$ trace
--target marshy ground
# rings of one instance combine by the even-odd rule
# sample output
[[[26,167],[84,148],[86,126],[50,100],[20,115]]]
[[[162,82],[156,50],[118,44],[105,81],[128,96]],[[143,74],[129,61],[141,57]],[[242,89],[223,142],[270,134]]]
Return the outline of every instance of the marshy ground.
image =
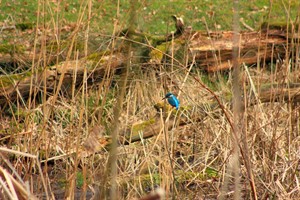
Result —
[[[232,1],[130,1],[126,3],[117,1],[64,1],[12,2],[7,0],[0,3],[3,7],[0,17],[1,32],[0,57],[0,175],[0,199],[138,199],[159,188],[163,189],[166,199],[300,199],[299,172],[300,163],[299,50],[299,1],[270,2],[265,0],[240,2],[239,7],[240,30],[261,32],[261,23],[276,21],[285,43],[271,45],[267,55],[261,53],[254,64],[239,63],[238,73],[232,69],[209,72],[190,56],[190,41],[174,38],[167,42],[160,42],[161,38],[166,38],[175,28],[171,15],[183,16],[186,26],[191,26],[193,31],[207,34],[211,40],[210,33],[221,34],[232,29],[233,9]],[[178,112],[166,105],[162,99],[167,92],[174,92],[180,100],[180,108]],[[123,30],[139,30],[131,35],[123,34]],[[215,50],[216,61],[221,60],[222,54]],[[263,44],[258,44],[258,51],[264,48]],[[254,52],[248,51],[247,56]]]

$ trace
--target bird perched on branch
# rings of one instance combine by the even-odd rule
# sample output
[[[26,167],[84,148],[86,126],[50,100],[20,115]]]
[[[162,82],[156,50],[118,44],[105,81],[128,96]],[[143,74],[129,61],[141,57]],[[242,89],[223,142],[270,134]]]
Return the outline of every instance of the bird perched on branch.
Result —
[[[177,109],[175,110],[178,110],[180,103],[180,102],[175,95],[169,92],[170,93],[167,93],[163,99],[167,99],[169,104],[174,107]]]

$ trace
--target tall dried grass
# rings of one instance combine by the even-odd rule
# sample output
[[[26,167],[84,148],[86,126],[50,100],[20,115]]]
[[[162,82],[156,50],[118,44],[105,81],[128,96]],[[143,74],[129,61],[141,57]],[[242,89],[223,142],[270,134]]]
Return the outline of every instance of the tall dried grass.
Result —
[[[258,63],[258,69],[242,66],[239,71],[228,72],[229,79],[224,78],[222,74],[208,75],[200,71],[195,63],[187,63],[187,54],[181,63],[175,62],[158,65],[140,63],[140,56],[132,42],[126,42],[128,62],[120,78],[108,65],[106,74],[101,83],[91,86],[87,84],[88,74],[85,74],[84,82],[80,88],[75,87],[76,77],[67,92],[61,92],[63,74],[52,94],[48,92],[46,87],[39,88],[32,78],[29,100],[19,98],[17,104],[10,104],[11,116],[0,116],[5,135],[0,141],[5,147],[0,148],[0,198],[5,199],[100,199],[132,199],[141,197],[158,187],[164,189],[166,199],[232,199],[300,199],[299,172],[300,138],[299,103],[284,99],[278,101],[271,98],[268,104],[260,101],[260,86],[264,83],[278,83],[299,82],[299,76],[294,74],[299,72],[299,40],[291,45],[287,42],[286,57],[273,59],[272,70],[268,70],[264,63]],[[37,62],[33,60],[31,69],[33,74],[48,67],[46,50],[48,30],[52,30],[58,45],[60,41],[60,19],[52,13],[50,23],[42,15],[48,7],[46,2],[40,1],[38,13],[37,26],[33,48],[41,50],[34,55],[39,58]],[[89,54],[88,45],[91,37],[89,20],[91,16],[92,0],[82,2],[78,15],[78,22],[69,37],[70,43],[65,61],[78,60],[79,51],[74,48],[75,41],[84,33],[84,55]],[[127,145],[118,145],[118,137],[134,124],[154,117],[159,118],[161,127],[157,136]],[[173,128],[169,131],[167,124],[174,122],[172,114],[167,117],[155,110],[153,105],[161,100],[167,90],[177,93],[185,112],[180,117],[187,117],[187,123],[183,125],[173,123]],[[109,136],[113,139],[109,150],[101,149],[88,156],[82,156],[83,145],[87,140],[89,144]],[[115,49],[120,41],[117,32],[125,24],[119,24],[119,16],[116,16],[113,34],[106,49]],[[208,86],[205,77],[216,76],[219,82],[215,84],[218,90],[213,91]],[[237,92],[233,92],[233,103],[228,100],[227,95],[235,88]],[[130,25],[136,23],[132,9]],[[290,59],[291,52],[297,52],[294,58]],[[252,105],[246,104],[254,99],[256,103]],[[55,53],[59,54],[61,49],[57,48]],[[211,106],[213,101],[219,106]],[[169,57],[173,55],[172,50]]]

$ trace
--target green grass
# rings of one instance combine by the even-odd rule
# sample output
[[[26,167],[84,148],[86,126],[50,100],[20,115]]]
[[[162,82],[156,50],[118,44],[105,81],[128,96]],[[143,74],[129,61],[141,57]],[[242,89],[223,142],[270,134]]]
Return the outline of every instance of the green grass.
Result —
[[[212,1],[194,0],[186,1],[180,0],[166,1],[154,0],[152,1],[143,1],[137,3],[138,17],[138,25],[139,29],[156,34],[164,34],[174,29],[170,16],[174,14],[181,16],[185,19],[187,25],[191,25],[196,30],[205,30],[204,18],[210,30],[230,30],[232,25],[232,0],[220,0],[216,2]],[[1,4],[2,9],[0,16],[0,21],[10,24],[27,23],[36,23],[37,13],[38,8],[37,1],[17,1],[3,0]],[[40,13],[45,10],[45,19],[40,15],[41,20],[50,21],[51,18],[64,24],[73,23],[77,21],[79,11],[86,6],[88,1],[75,0],[71,2],[62,1],[60,4],[50,1],[49,4],[44,4],[40,6]],[[92,17],[91,24],[92,30],[109,33],[113,30],[113,26],[117,15],[117,0],[105,0],[103,1],[93,1],[92,8]],[[255,1],[240,1],[240,16],[244,19],[245,23],[252,27],[257,29],[263,20],[268,14],[269,4],[269,0],[261,0]],[[277,20],[286,21],[286,14],[285,7],[288,11],[288,0],[276,1],[272,4],[271,20]],[[118,18],[118,23],[120,27],[127,27],[129,8],[129,1],[120,1],[120,15]],[[292,19],[295,19],[300,2],[297,0],[290,0],[291,6],[290,13]]]

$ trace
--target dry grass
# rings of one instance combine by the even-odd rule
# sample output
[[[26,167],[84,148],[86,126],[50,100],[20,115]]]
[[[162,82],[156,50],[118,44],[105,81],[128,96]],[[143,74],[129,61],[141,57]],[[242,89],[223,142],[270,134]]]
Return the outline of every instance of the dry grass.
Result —
[[[277,101],[271,98],[269,103],[260,102],[260,86],[264,83],[277,83],[298,82],[299,59],[290,60],[288,55],[292,47],[287,46],[287,57],[278,58],[271,71],[262,62],[260,68],[254,69],[247,66],[241,67],[239,85],[244,102],[256,99],[256,105],[245,105],[245,109],[241,111],[243,120],[236,122],[232,106],[227,97],[233,88],[232,75],[229,71],[227,80],[222,74],[207,75],[185,60],[180,63],[174,61],[159,65],[140,63],[140,53],[127,49],[130,61],[127,66],[128,74],[118,75],[107,66],[107,76],[99,83],[91,86],[87,84],[88,74],[85,74],[84,83],[80,88],[75,88],[75,81],[66,92],[60,93],[62,77],[53,93],[47,93],[46,87],[39,88],[32,82],[31,98],[27,99],[19,98],[17,103],[8,102],[8,114],[1,114],[0,119],[1,131],[0,166],[0,199],[80,199],[98,198],[137,199],[158,187],[164,190],[166,199],[218,199],[222,194],[224,199],[232,199],[239,188],[241,193],[235,199],[300,199],[299,172],[300,148],[300,108],[298,103],[284,99]],[[109,150],[95,147],[103,144],[95,142],[115,133],[115,143],[118,135],[125,135],[126,130],[134,124],[154,117],[160,118],[160,130],[155,137],[128,145],[112,146]],[[174,122],[172,130],[167,130],[167,124],[173,122],[171,113],[167,118],[155,110],[153,105],[161,100],[167,90],[177,93],[182,106],[186,108],[187,123],[182,126]],[[88,55],[89,25],[82,20],[84,15],[90,15],[91,0],[80,8],[78,21],[71,35],[66,61],[77,60],[79,52],[72,46],[80,36],[84,34],[84,53]],[[47,68],[47,55],[44,51],[47,47],[46,28],[36,32],[35,47],[41,49],[35,56],[39,57],[38,61],[32,63],[31,69],[34,75],[36,69]],[[118,37],[111,37],[107,49],[116,48],[119,43]],[[206,78],[217,79],[219,83],[214,83],[216,90],[210,90]],[[257,196],[255,197],[249,181],[249,172],[252,173]],[[87,147],[91,148],[92,154],[82,156]],[[114,36],[121,26],[116,19]],[[53,18],[53,27],[59,27],[58,22]],[[240,127],[236,131],[232,128],[235,123]],[[249,147],[245,155],[245,143]],[[41,26],[45,26],[42,21],[37,21]],[[300,52],[297,45],[293,50]],[[218,106],[210,106],[218,101]],[[110,160],[114,152],[116,157]],[[116,172],[110,170],[116,166]],[[240,147],[235,151],[234,145]],[[249,165],[244,164],[249,160]]]

